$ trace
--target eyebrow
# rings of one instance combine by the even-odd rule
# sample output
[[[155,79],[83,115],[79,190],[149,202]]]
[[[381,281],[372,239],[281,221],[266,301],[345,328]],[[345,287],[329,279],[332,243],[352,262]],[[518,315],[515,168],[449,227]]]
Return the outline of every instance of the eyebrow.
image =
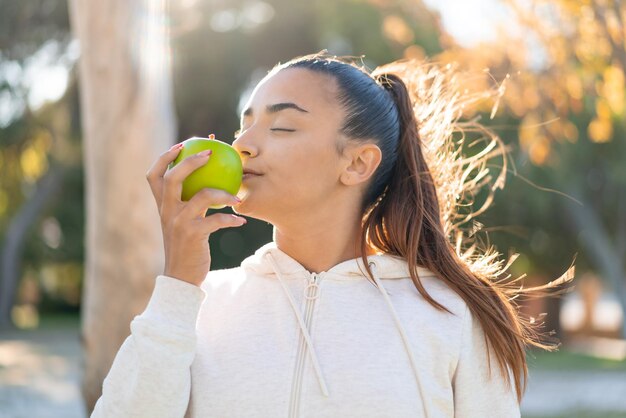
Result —
[[[304,113],[308,113],[308,111],[300,107],[296,104],[291,102],[281,103],[271,104],[266,106],[266,113],[272,114],[287,109],[293,109]],[[247,108],[242,114],[242,118],[246,116],[251,116],[253,112],[251,108]]]

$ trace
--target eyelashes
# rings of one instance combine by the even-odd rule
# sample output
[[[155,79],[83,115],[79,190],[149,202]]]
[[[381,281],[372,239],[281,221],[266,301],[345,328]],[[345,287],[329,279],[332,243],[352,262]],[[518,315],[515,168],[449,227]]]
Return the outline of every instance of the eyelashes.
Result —
[[[279,128],[272,128],[269,130],[274,131],[295,132],[295,129]],[[234,138],[238,138],[239,137],[241,133],[241,129],[237,129],[233,134]]]

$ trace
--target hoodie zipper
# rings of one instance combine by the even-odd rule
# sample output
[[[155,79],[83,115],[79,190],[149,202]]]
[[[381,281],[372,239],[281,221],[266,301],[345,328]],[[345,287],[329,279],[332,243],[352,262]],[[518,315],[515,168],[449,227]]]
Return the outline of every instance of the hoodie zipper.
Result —
[[[289,414],[289,418],[297,418],[299,410],[302,382],[302,376],[304,368],[304,361],[306,356],[307,344],[301,332],[300,334],[298,349],[296,359],[293,381],[290,403]],[[304,290],[305,304],[305,311],[303,320],[305,324],[307,331],[310,331],[310,325],[314,308],[315,302],[319,296],[319,280],[321,275],[316,273],[312,273],[311,280],[307,280],[307,285]]]

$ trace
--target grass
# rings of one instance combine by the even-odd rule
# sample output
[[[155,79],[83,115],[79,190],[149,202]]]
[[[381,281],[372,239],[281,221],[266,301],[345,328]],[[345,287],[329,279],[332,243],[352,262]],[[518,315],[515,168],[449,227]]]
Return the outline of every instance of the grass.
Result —
[[[571,352],[563,348],[554,352],[549,352],[542,350],[531,350],[527,351],[527,359],[529,369],[542,370],[577,370],[600,371],[626,371],[626,361],[619,361]]]

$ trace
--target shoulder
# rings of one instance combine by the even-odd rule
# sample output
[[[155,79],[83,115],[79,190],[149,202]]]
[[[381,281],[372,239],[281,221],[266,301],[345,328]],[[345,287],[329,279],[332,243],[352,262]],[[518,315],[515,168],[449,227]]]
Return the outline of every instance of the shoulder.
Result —
[[[424,332],[428,332],[438,341],[450,348],[458,347],[465,323],[468,306],[462,296],[445,279],[440,277],[432,271],[421,266],[417,272],[420,284],[423,289],[423,293],[409,275],[400,280],[384,280],[382,285],[391,293],[393,303],[401,310],[409,321]]]
[[[202,284],[202,289],[206,292],[213,292],[225,289],[231,289],[232,291],[233,286],[238,286],[245,280],[246,276],[245,272],[241,266],[214,270],[210,270]]]
[[[411,269],[406,259],[390,254],[385,254],[376,259],[381,266],[377,272],[380,278],[388,280],[383,280],[383,286],[394,288],[400,287],[412,297],[416,293],[421,301],[418,305],[427,310],[433,310],[445,314],[449,316],[450,314],[444,310],[439,309],[431,304],[428,299],[429,297],[439,304],[442,305],[456,317],[461,318],[466,310],[466,304],[464,300],[445,277],[441,274],[422,265],[416,265],[413,271],[418,279],[418,283],[413,282],[411,275]]]
[[[419,277],[424,289],[429,296],[437,302],[445,307],[457,318],[460,323],[463,320],[468,309],[468,305],[463,298],[451,285],[431,271],[427,269],[427,273],[421,273]],[[425,302],[429,303],[426,299]]]
[[[448,283],[433,273],[420,275],[420,280],[428,296],[438,304],[446,309],[441,309],[433,304],[416,289],[420,299],[418,304],[419,314],[422,319],[420,322],[420,327],[431,332],[435,338],[443,343],[454,357],[458,355],[458,351],[462,344],[462,339],[465,334],[471,332],[467,330],[468,326],[468,321],[469,309],[468,305],[461,295]],[[411,284],[414,288],[415,286],[411,280]]]

